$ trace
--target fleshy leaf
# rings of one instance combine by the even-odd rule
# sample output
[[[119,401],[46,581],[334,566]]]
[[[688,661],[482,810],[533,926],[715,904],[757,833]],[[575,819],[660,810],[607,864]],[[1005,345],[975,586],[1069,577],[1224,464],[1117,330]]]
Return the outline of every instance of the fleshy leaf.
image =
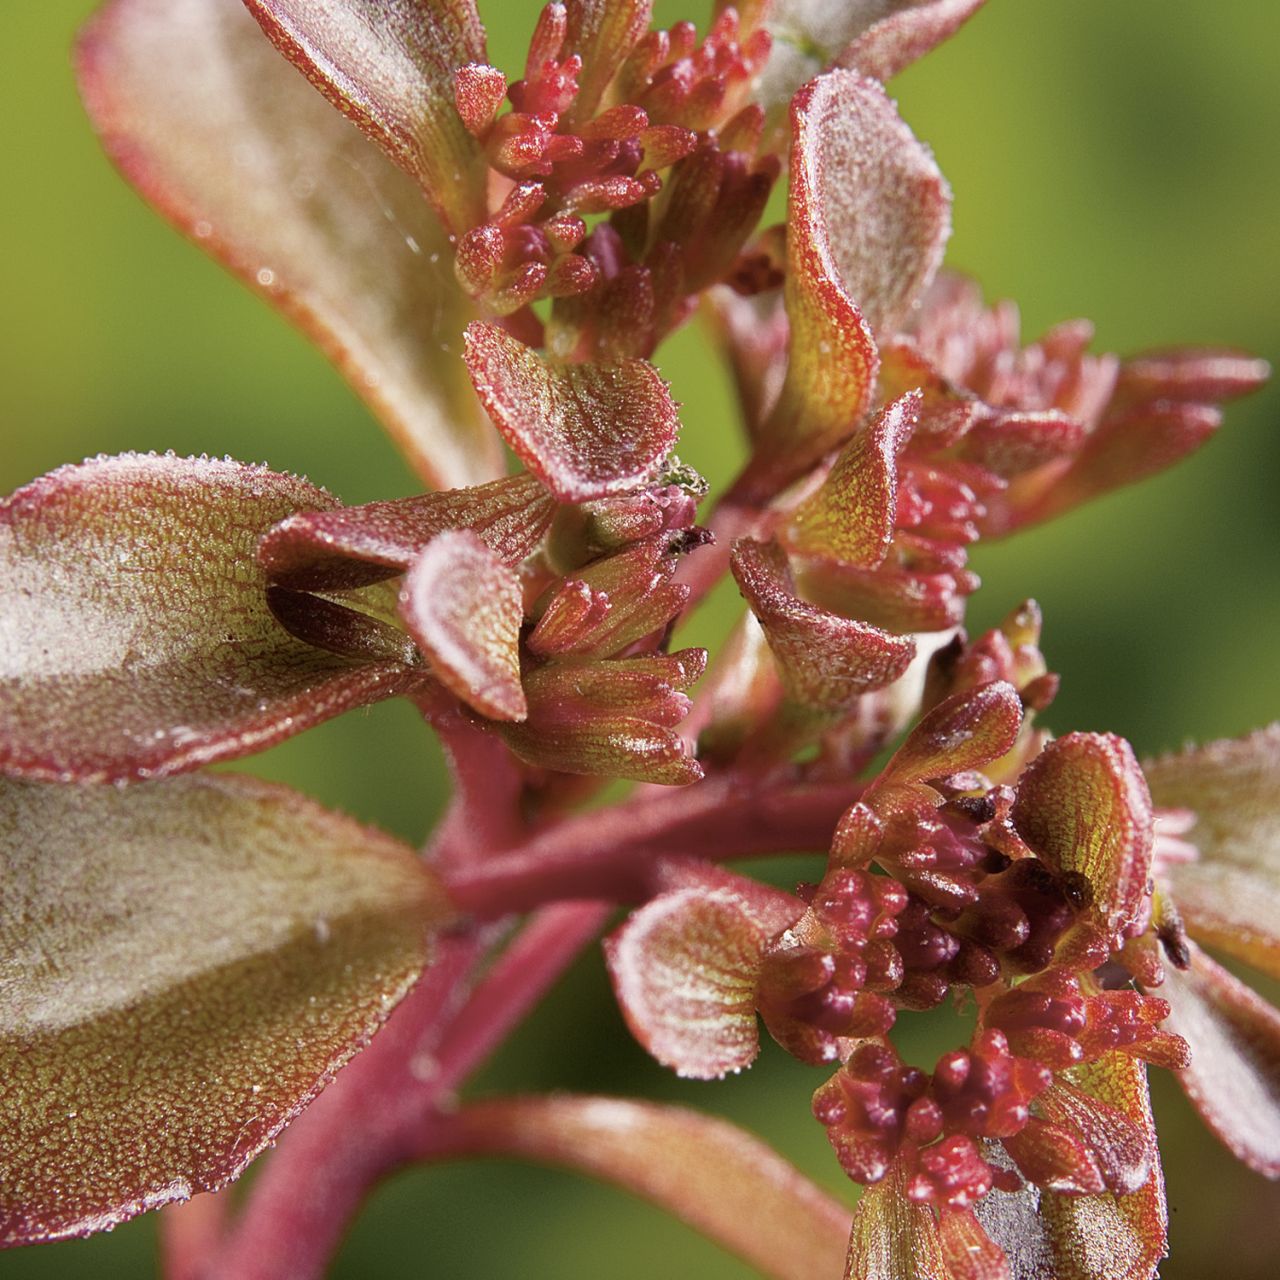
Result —
[[[773,930],[745,895],[725,886],[688,888],[658,896],[637,911],[605,943],[609,969],[619,1003],[635,1037],[660,1062],[686,1077],[711,1080],[748,1067],[760,1051],[755,1002],[764,946]],[[794,900],[794,916],[804,909],[799,900]]]
[[[776,545],[744,539],[735,544],[731,561],[734,577],[762,627],[778,663],[780,676],[790,696],[807,708],[826,711],[848,709],[864,692],[885,686],[903,674],[915,654],[915,644],[909,637],[893,635],[867,624],[829,613],[801,600],[794,592],[784,552]]]
[[[866,1188],[855,1210],[845,1269],[845,1280],[951,1280],[943,1254],[936,1221],[931,1206],[909,1200],[899,1176],[892,1174]]]
[[[1144,763],[1154,802],[1163,807],[1192,809],[1197,821],[1184,837],[1199,849],[1200,860],[1168,868],[1168,880],[1182,917],[1194,935],[1280,977],[1280,770],[1280,724],[1238,739],[1219,741]]]
[[[1125,485],[1136,483],[1164,470],[1190,455],[1210,438],[1221,425],[1222,411],[1211,405],[1162,401],[1138,406],[1126,412],[1108,418],[1087,438],[1070,466],[1048,486],[1042,499],[1017,517],[1017,523],[1041,521]]]
[[[257,751],[352,707],[404,692],[422,681],[425,671],[394,660],[352,661],[302,642],[285,631],[269,608],[266,579],[253,558],[259,534],[297,510],[332,508],[332,498],[304,480],[229,461],[124,454],[63,468],[31,483],[0,503],[0,648],[6,662],[0,682],[0,769],[33,778],[96,780],[160,776]]]
[[[1184,1037],[1192,1049],[1191,1065],[1178,1073],[1180,1082],[1207,1124],[1237,1157],[1267,1177],[1280,1178],[1280,1013],[1191,943],[1191,965],[1185,972],[1165,965],[1165,981],[1155,990],[1173,1006],[1164,1028]]]
[[[443,531],[427,545],[408,573],[401,594],[401,613],[436,675],[458,697],[488,719],[523,720],[528,712],[520,675],[519,638],[523,615],[520,579],[470,530]]]
[[[834,71],[819,78],[799,95],[793,108],[796,121],[795,153],[803,170],[805,194],[814,202],[805,219],[820,236],[828,261],[824,264],[843,292],[855,301],[872,330],[878,333],[899,329],[937,272],[950,231],[951,193],[930,152],[916,139],[878,83],[847,71]]]
[[[995,681],[953,694],[928,712],[883,769],[879,781],[881,785],[897,785],[926,781],[983,767],[1004,755],[1013,747],[1022,723],[1022,706],[1017,690],[1007,682]]]
[[[1270,368],[1267,362],[1240,351],[1208,348],[1176,348],[1171,350],[1146,352],[1126,359],[1121,366],[1116,388],[1118,398],[1137,400],[1163,399],[1205,404],[1216,404],[1257,390],[1270,377]]]
[[[485,220],[487,169],[477,143],[465,127],[455,105],[454,71],[464,65],[486,63],[485,34],[473,0],[244,0],[248,8],[272,42],[335,107],[354,122],[420,184],[452,232],[460,234]]]
[[[527,763],[547,769],[670,785],[686,785],[702,778],[702,769],[675,728],[688,713],[690,704],[685,692],[705,669],[706,650],[688,649],[671,654],[598,661],[553,662],[525,674],[524,687],[529,709],[528,719],[520,723],[498,723],[496,727],[513,752]]]
[[[596,113],[606,89],[636,43],[649,27],[652,9],[651,0],[566,0],[567,25],[564,54],[574,53],[581,57],[582,69],[578,77],[578,93],[570,108],[571,119],[586,120]]]
[[[852,433],[870,404],[876,385],[878,358],[873,333],[897,329],[936,272],[950,228],[950,191],[927,150],[915,139],[878,83],[843,70],[820,76],[796,95],[792,105],[792,160],[788,213],[786,299],[791,335],[787,376],[775,411],[764,432],[755,470],[789,479]]]
[[[466,331],[466,362],[483,405],[509,445],[559,501],[580,502],[632,488],[651,476],[674,445],[679,425],[676,407],[667,386],[648,362],[630,358],[604,363],[568,365],[550,362],[496,325],[474,322]]]
[[[909,392],[885,407],[843,448],[820,488],[795,511],[786,532],[787,543],[797,551],[829,556],[851,566],[872,570],[884,561],[893,538],[896,514],[898,458],[918,419],[921,398],[918,392]]]
[[[477,404],[459,354],[468,305],[448,268],[451,253],[444,231],[415,183],[315,93],[279,56],[241,5],[200,0],[114,0],[87,26],[78,49],[79,78],[88,110],[110,156],[125,176],[166,218],[281,310],[317,342],[376,413],[425,479],[436,485],[476,483],[500,471],[500,446]]]
[[[118,788],[0,781],[0,992],[0,1243],[10,1245],[89,1234],[161,1204],[219,1187],[239,1174],[369,1038],[416,979],[427,957],[427,926],[444,914],[440,891],[411,849],[291,793],[249,778],[221,775]]]
[[[1153,819],[1150,796],[1141,770],[1128,743],[1113,735],[1074,733],[1050,743],[1022,774],[1012,817],[1020,836],[1057,871],[1083,874],[1092,888],[1091,911],[1110,939],[1139,919],[1151,870]]]
[[[525,474],[502,478],[483,485],[334,510],[302,513],[289,517],[266,534],[259,545],[258,558],[274,582],[304,590],[360,586],[405,572],[435,535],[451,529],[469,529],[504,563],[515,567],[533,552],[549,527],[556,506],[535,478]]]
[[[643,1197],[744,1259],[754,1270],[775,1280],[818,1280],[838,1274],[849,1226],[848,1210],[812,1184],[763,1142],[721,1119],[684,1108],[630,1100],[564,1096],[500,1099],[471,1104],[444,1122],[444,1147],[462,1154],[515,1155],[573,1169],[621,1187]]]
[[[886,81],[955,32],[986,0],[842,0],[775,0],[767,9],[769,30],[773,37],[772,51],[756,94],[766,108],[787,101],[799,86],[834,62]],[[761,7],[749,0],[738,9]]]

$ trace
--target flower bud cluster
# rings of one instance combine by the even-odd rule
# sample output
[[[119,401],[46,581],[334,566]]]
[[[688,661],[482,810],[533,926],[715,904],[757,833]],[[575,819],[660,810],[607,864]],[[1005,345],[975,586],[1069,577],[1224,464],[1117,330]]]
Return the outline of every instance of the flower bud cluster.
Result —
[[[533,34],[523,78],[511,85],[495,67],[468,64],[455,74],[455,99],[463,123],[480,142],[502,197],[488,220],[461,235],[455,267],[463,288],[492,314],[510,315],[541,297],[562,300],[545,342],[561,356],[647,354],[660,336],[690,311],[685,298],[728,275],[759,218],[780,166],[774,157],[755,158],[765,122],[762,110],[747,100],[750,83],[768,55],[771,37],[761,28],[740,41],[737,13],[724,9],[702,42],[689,21],[653,31],[586,66],[575,46],[574,18],[563,3],[545,7]],[[588,219],[606,215],[592,231]],[[501,113],[504,96],[513,109]]]

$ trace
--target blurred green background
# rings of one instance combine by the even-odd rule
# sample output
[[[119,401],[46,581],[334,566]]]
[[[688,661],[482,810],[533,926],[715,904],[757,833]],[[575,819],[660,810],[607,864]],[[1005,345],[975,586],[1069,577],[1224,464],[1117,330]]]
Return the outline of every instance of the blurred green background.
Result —
[[[1161,0],[993,0],[963,33],[894,83],[906,119],[934,149],[957,194],[950,262],[979,276],[989,296],[1019,299],[1028,336],[1079,313],[1097,321],[1099,347],[1122,352],[1178,341],[1238,344],[1275,360],[1280,353],[1277,222],[1280,211],[1280,7],[1272,0],[1173,5]],[[0,152],[3,156],[0,383],[4,390],[0,491],[85,454],[129,449],[221,453],[306,473],[352,502],[413,492],[415,482],[345,385],[300,337],[140,205],[100,155],[78,105],[66,51],[92,0],[7,1],[0,57]],[[1065,679],[1052,726],[1120,731],[1144,753],[1247,729],[1280,716],[1280,545],[1277,538],[1280,396],[1274,388],[1230,411],[1223,435],[1183,468],[974,557],[985,583],[970,613],[974,629],[991,624],[1028,593],[1044,605],[1048,659]],[[746,1269],[643,1205],[564,1175],[506,1165],[465,1165],[400,1176],[376,1194],[332,1273],[355,1280],[421,1275],[453,1277],[744,1277]],[[476,1083],[476,1088],[569,1088],[679,1099],[725,1113],[763,1134],[841,1195],[842,1181],[806,1103],[821,1076],[768,1049],[752,1073],[715,1087],[675,1081],[627,1039],[593,952]],[[1280,1253],[1280,1192],[1240,1169],[1211,1141],[1173,1087],[1155,1082],[1171,1205],[1173,1258],[1161,1271],[1167,1280],[1231,1274],[1239,1280],[1275,1276]],[[442,805],[438,753],[407,707],[392,704],[342,719],[253,761],[249,766],[416,840]],[[737,453],[727,381],[712,370],[699,334],[683,333],[659,357],[685,408],[681,454],[716,481],[731,475]],[[106,1238],[4,1256],[1,1277],[143,1276],[152,1273],[153,1225],[144,1219]],[[484,0],[494,62],[517,69],[538,6],[532,0]],[[904,1037],[908,1054],[923,1062],[956,1039],[945,1013]],[[659,3],[661,21],[689,15],[689,6]]]

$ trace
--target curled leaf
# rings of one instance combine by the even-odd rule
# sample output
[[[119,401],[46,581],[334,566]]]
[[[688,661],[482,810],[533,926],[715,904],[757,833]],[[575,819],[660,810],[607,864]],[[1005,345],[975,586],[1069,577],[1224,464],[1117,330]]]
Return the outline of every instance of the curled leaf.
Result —
[[[485,33],[472,0],[244,0],[270,40],[337,109],[354,122],[420,184],[454,234],[463,232],[484,220],[486,171],[478,144],[465,127],[455,105],[454,70],[468,64],[486,62]]]
[[[771,54],[757,90],[757,97],[767,108],[788,100],[800,85],[834,63],[886,81],[955,32],[986,0],[845,0],[837,5],[828,0],[775,0],[767,9],[767,27],[774,39]]]
[[[360,586],[405,572],[435,535],[451,529],[466,529],[476,534],[503,563],[515,566],[532,553],[548,529],[556,507],[540,483],[530,475],[508,476],[483,485],[333,510],[306,512],[289,517],[269,531],[259,543],[258,559],[275,583],[306,590]]]
[[[953,694],[931,710],[920,721],[880,774],[880,785],[902,785],[981,768],[1002,756],[1013,747],[1022,723],[1022,706],[1017,690],[1007,682],[995,681]]]
[[[1151,800],[1143,774],[1128,743],[1113,735],[1074,733],[1050,743],[1023,773],[1011,817],[1020,835],[1054,870],[1085,875],[1092,889],[1092,913],[1110,939],[1139,919],[1150,876],[1153,827]]]
[[[915,654],[915,644],[909,637],[892,635],[871,625],[834,615],[805,602],[794,593],[785,555],[777,545],[743,539],[734,545],[731,564],[734,577],[760,623],[778,663],[780,676],[789,695],[805,707],[826,711],[848,709],[864,692],[885,686],[903,674]]]
[[[352,707],[404,692],[423,680],[422,670],[393,657],[345,658],[294,638],[269,608],[267,580],[253,558],[259,535],[295,511],[333,508],[332,498],[304,480],[229,461],[124,454],[62,468],[25,486],[0,504],[0,649],[5,655],[0,681],[0,769],[36,778],[97,780],[161,776],[257,751]],[[361,615],[351,612],[346,621],[358,628]]]
[[[443,685],[482,715],[497,720],[522,720],[529,713],[520,676],[519,638],[523,615],[520,579],[470,530],[440,532],[421,553],[407,575],[401,594],[401,612],[424,655]]]
[[[494,324],[475,322],[466,329],[466,362],[481,402],[508,444],[557,499],[564,502],[581,502],[619,492],[649,479],[673,446],[679,427],[677,409],[663,380],[647,361],[629,358],[606,363],[567,365],[549,361]]]
[[[842,450],[820,488],[795,511],[785,533],[788,544],[798,551],[828,556],[852,567],[874,569],[884,561],[892,542],[896,521],[898,458],[918,420],[921,401],[919,392],[909,392],[882,409]]]
[[[369,1038],[416,979],[427,957],[427,926],[447,914],[439,887],[410,849],[282,789],[224,774],[116,789],[0,780],[0,991],[0,1243],[10,1245],[88,1234],[162,1204],[218,1187],[235,1178]]]
[[[661,895],[632,914],[620,929],[606,941],[606,957],[617,998],[634,1036],[658,1061],[686,1077],[709,1080],[742,1070],[753,1062],[759,1051],[755,998],[765,944],[772,931],[746,895],[724,886],[691,888]],[[804,905],[793,899],[796,916]]]
[[[85,29],[78,48],[78,74],[86,105],[108,153],[124,175],[167,219],[271,302],[316,341],[384,423],[420,473],[432,484],[466,484],[488,479],[499,471],[500,445],[479,408],[459,356],[468,307],[448,268],[450,250],[444,230],[416,184],[308,86],[273,49],[241,4],[199,0],[112,0]]]

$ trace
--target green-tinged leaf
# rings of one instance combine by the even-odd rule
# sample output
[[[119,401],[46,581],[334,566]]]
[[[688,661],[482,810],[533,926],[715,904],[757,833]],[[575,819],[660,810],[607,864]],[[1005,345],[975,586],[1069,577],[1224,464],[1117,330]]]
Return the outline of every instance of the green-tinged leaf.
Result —
[[[1200,860],[1167,868],[1167,879],[1186,925],[1196,936],[1280,977],[1280,725],[1273,725],[1240,739],[1219,741],[1144,763],[1154,802],[1161,807],[1190,809],[1195,815],[1195,825],[1183,836],[1200,850]]]
[[[455,105],[454,72],[462,66],[486,62],[485,34],[473,0],[244,0],[248,8],[274,44],[338,110],[354,122],[420,184],[452,232],[459,235],[485,219],[487,169],[478,143],[466,129]]]
[[[270,531],[259,544],[258,557],[273,581],[291,587],[310,590],[361,585],[403,573],[436,535],[450,529],[470,529],[504,564],[517,565],[535,551],[550,525],[556,506],[534,477],[522,473],[477,486],[328,511],[300,513],[285,520]]]
[[[820,488],[795,511],[784,533],[789,546],[801,552],[828,556],[852,567],[875,569],[886,559],[893,537],[896,519],[898,458],[918,420],[921,398],[918,392],[909,392],[885,407],[843,448]]]
[[[1280,1177],[1280,1013],[1191,943],[1191,965],[1185,972],[1166,964],[1164,982],[1154,991],[1169,1002],[1173,1010],[1164,1028],[1182,1036],[1191,1047],[1191,1065],[1178,1073],[1179,1081],[1209,1127],[1237,1157],[1267,1177]]]
[[[812,1184],[763,1142],[721,1119],[684,1108],[630,1100],[561,1096],[488,1100],[468,1106],[444,1122],[438,1145],[451,1154],[515,1155],[576,1170],[631,1191],[673,1215],[743,1259],[761,1275],[779,1280],[820,1280],[838,1275],[849,1227],[849,1211]]]
[[[467,329],[465,358],[480,400],[511,448],[559,501],[576,503],[623,491],[649,479],[670,451],[678,434],[678,413],[667,386],[649,362],[629,358],[610,362],[572,365],[552,363],[496,325],[474,321]]]
[[[1153,834],[1151,799],[1143,775],[1128,743],[1112,734],[1074,733],[1050,743],[1022,774],[1012,817],[1019,834],[1056,871],[1083,874],[1092,889],[1091,915],[1111,939],[1137,921],[1148,890]]]
[[[690,1078],[713,1080],[752,1064],[759,1050],[755,999],[765,945],[771,935],[791,922],[804,908],[798,899],[787,899],[790,908],[779,920],[777,910],[760,910],[754,883],[741,893],[730,883],[686,888],[660,895],[635,912],[605,943],[609,971],[620,1006],[635,1037],[659,1062]]]
[[[889,684],[904,673],[916,651],[912,638],[892,635],[873,626],[832,614],[807,603],[795,595],[784,553],[777,544],[743,539],[734,545],[731,567],[739,587],[758,619],[778,663],[779,675],[789,695],[799,704],[816,711],[847,710],[863,693]]]
[[[298,76],[271,46],[240,3],[205,0],[112,0],[86,28],[79,47],[79,80],[90,114],[111,157],[126,177],[166,218],[280,309],[316,341],[373,409],[423,477],[435,485],[476,483],[499,473],[500,445],[477,404],[459,354],[469,306],[454,280],[446,234],[416,185]]]
[[[441,891],[410,849],[280,788],[225,774],[117,788],[0,781],[0,1135],[0,1242],[10,1245],[91,1233],[145,1210],[233,1180],[368,1038],[415,981],[427,957],[428,927],[446,914]]]
[[[1007,682],[995,681],[955,693],[926,713],[882,771],[878,786],[910,784],[981,768],[1004,755],[1013,747],[1022,723],[1022,706],[1017,690]]]
[[[401,611],[410,630],[438,678],[458,697],[486,718],[521,721],[529,711],[521,685],[519,643],[523,612],[520,579],[469,529],[442,532],[428,544],[409,571],[401,593]]]
[[[842,0],[774,0],[766,9],[774,46],[756,91],[757,98],[767,109],[786,102],[801,85],[835,62],[886,81],[955,32],[986,0]],[[748,0],[736,6],[749,12],[763,6]]]
[[[844,1275],[846,1280],[950,1280],[933,1209],[928,1205],[913,1202],[907,1198],[901,1177],[892,1171],[888,1176],[866,1188],[855,1210]]]
[[[915,139],[878,83],[845,71],[833,71],[805,86],[792,103],[792,150],[787,232],[786,306],[791,330],[787,375],[775,411],[761,435],[759,450],[745,484],[764,487],[767,480],[786,482],[853,433],[870,404],[877,384],[878,358],[873,333],[891,333],[901,325],[938,268],[950,229],[950,192],[929,152]]]
[[[161,776],[257,751],[352,707],[406,691],[423,680],[423,668],[385,657],[345,658],[297,639],[280,624],[269,607],[266,578],[253,556],[257,540],[269,527],[297,511],[333,508],[333,498],[304,480],[235,462],[124,454],[62,468],[14,492],[0,507],[0,770],[37,778],[95,780]],[[359,627],[361,615],[348,610],[350,626]]]

